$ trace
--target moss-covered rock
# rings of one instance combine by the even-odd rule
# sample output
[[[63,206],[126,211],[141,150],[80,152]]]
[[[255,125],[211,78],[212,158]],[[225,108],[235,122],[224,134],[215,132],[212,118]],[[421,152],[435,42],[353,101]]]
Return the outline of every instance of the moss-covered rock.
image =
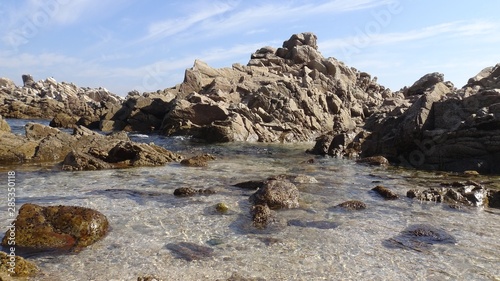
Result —
[[[8,239],[11,235],[11,231],[15,231],[16,246],[22,247],[27,249],[36,250],[69,249],[85,247],[99,240],[107,233],[109,226],[107,219],[102,213],[88,208],[72,206],[51,206],[45,207],[33,204],[25,204],[19,209],[19,214],[14,222],[15,230],[9,229],[2,240],[2,245],[8,245]]]
[[[39,270],[35,264],[19,256],[10,256],[4,252],[0,252],[0,280],[12,280],[6,276],[15,277],[27,277],[34,276]]]

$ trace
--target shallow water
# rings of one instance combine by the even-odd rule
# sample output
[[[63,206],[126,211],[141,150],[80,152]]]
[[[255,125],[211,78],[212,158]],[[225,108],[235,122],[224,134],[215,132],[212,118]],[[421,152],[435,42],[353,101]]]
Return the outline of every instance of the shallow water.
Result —
[[[216,155],[217,159],[204,168],[183,167],[176,163],[154,168],[140,168],[87,172],[59,172],[41,168],[17,169],[16,205],[29,202],[44,205],[74,205],[92,208],[106,214],[112,228],[105,238],[76,254],[36,256],[30,257],[42,270],[44,274],[33,280],[136,280],[138,276],[154,275],[165,280],[208,280],[227,279],[234,271],[246,277],[259,277],[269,280],[500,280],[500,210],[479,208],[456,210],[439,203],[414,201],[404,196],[409,188],[432,186],[449,180],[438,174],[395,169],[376,168],[358,165],[351,161],[311,156],[303,152],[313,144],[282,145],[250,144],[201,145],[182,138],[140,137],[136,140],[157,143],[173,150],[192,155],[207,152]],[[236,183],[249,180],[258,180],[283,173],[309,175],[317,179],[318,183],[298,184],[301,198],[301,209],[277,211],[278,225],[266,231],[258,231],[251,227],[248,197],[253,192],[230,186]],[[436,244],[424,251],[387,247],[385,242],[413,224],[429,224],[443,229],[457,240],[456,244]],[[213,248],[214,256],[203,260],[188,261],[177,258],[167,247],[168,243],[189,242]],[[178,198],[173,196],[174,188],[182,187],[213,188],[219,192],[213,195]],[[367,210],[346,212],[331,207],[353,198],[367,203]],[[370,190],[379,183],[397,192],[400,196],[400,200],[386,201]],[[290,220],[331,222],[334,227],[327,229],[313,227],[285,226]],[[231,208],[228,214],[222,215],[215,212],[215,204],[225,202]],[[479,180],[498,183],[498,177],[484,177]],[[0,220],[7,221],[6,211],[0,213]],[[315,159],[314,163],[304,163],[311,158]]]

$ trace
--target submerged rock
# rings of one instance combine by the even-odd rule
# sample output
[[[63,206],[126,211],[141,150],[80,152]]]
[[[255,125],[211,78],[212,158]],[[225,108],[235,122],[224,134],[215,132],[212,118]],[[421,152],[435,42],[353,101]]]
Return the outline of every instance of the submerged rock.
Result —
[[[189,187],[182,187],[174,190],[174,195],[176,196],[183,197],[187,197],[197,195],[197,194],[202,195],[207,195],[214,194],[217,192],[216,191],[210,188],[204,189],[196,189]]]
[[[492,208],[500,208],[500,190],[489,190],[488,193],[488,206]]]
[[[389,200],[394,200],[399,198],[399,196],[395,193],[387,188],[379,185],[372,189],[372,190],[376,192],[384,198],[384,199]]]
[[[356,160],[357,163],[359,163],[377,166],[384,166],[389,164],[389,162],[385,157],[381,156],[370,156],[372,157],[367,157]]]
[[[146,275],[144,276],[139,277],[138,276],[137,281],[163,281],[163,279],[161,279],[155,276],[151,275]]]
[[[94,243],[102,238],[108,232],[109,226],[107,218],[99,212],[88,208],[73,206],[51,206],[45,207],[27,203],[21,207],[15,221],[15,229],[9,229],[6,233],[2,240],[2,245],[7,246],[11,235],[11,231],[15,231],[15,238],[16,246],[22,247],[28,250],[41,251],[39,250],[68,249],[85,247]]]
[[[252,207],[250,213],[252,217],[253,225],[254,227],[258,229],[262,229],[266,228],[269,223],[273,220],[273,215],[271,210],[267,205],[263,204],[258,204],[253,206]]]
[[[245,189],[257,189],[261,188],[264,184],[264,181],[246,181],[244,182],[239,183],[232,185],[234,186]]]
[[[180,162],[181,165],[193,167],[204,167],[208,166],[208,161],[215,160],[216,158],[215,156],[208,154],[202,154],[204,155],[200,155],[185,159]]]
[[[337,228],[340,224],[335,222],[329,221],[306,221],[295,219],[293,220],[289,220],[287,224],[290,226],[305,227],[309,228],[328,229],[333,229]]]
[[[432,245],[437,244],[456,244],[456,239],[452,235],[448,234],[445,230],[426,224],[415,224],[417,225],[412,225],[402,231],[399,235],[387,240],[383,244],[387,247],[394,248],[398,248],[409,249],[421,252],[422,251],[427,251],[432,249]]]
[[[38,267],[33,263],[27,260],[22,257],[17,255],[13,256],[10,256],[6,253],[0,251],[0,280],[12,280],[6,276],[15,277],[32,277],[36,275],[39,271]]]
[[[260,278],[256,278],[250,277],[248,278],[241,275],[235,272],[233,272],[231,276],[227,279],[218,279],[215,281],[266,281],[266,279]]]
[[[180,242],[178,243],[170,243],[166,245],[166,248],[172,252],[177,258],[183,259],[187,261],[206,259],[214,256],[214,251],[212,248],[188,242]]]
[[[356,200],[348,200],[350,201],[346,201],[337,205],[336,207],[339,207],[349,211],[359,210],[363,210],[366,209],[366,204],[363,202]]]
[[[296,186],[292,183],[288,181],[282,180],[269,180],[264,182],[263,186],[252,195],[251,194],[250,200],[253,204],[258,205],[267,205],[271,209],[283,209],[299,208],[299,201],[298,203],[299,196],[299,192]]]

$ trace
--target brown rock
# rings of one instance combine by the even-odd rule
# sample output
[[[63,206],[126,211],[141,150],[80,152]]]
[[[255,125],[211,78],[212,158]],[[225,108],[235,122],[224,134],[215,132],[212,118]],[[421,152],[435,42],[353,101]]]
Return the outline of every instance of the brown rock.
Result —
[[[299,208],[299,201],[298,203],[299,196],[299,192],[296,186],[292,183],[288,181],[284,180],[268,180],[264,182],[262,187],[258,190],[250,197],[250,201],[254,203],[254,205],[267,205],[271,209],[282,209]]]
[[[340,207],[350,211],[357,210],[361,210],[366,209],[366,204],[363,202],[356,200],[349,200],[351,201],[346,201],[336,206],[339,207]]]
[[[387,188],[379,185],[372,189],[372,190],[376,192],[380,195],[385,199],[390,200],[394,200],[399,198],[399,196],[395,193]]]
[[[267,227],[267,226],[272,220],[272,213],[270,208],[266,205],[261,204],[257,204],[257,205],[252,206],[250,213],[252,217],[253,225],[255,227],[259,229],[263,229]]]
[[[36,250],[68,249],[85,247],[101,239],[107,233],[109,226],[107,219],[104,215],[94,210],[82,207],[70,206],[51,206],[45,207],[33,204],[24,204],[19,210],[19,214],[15,221],[15,229],[16,245],[27,249]],[[2,241],[2,245],[7,246],[11,230],[8,230]]]
[[[11,277],[32,277],[36,275],[39,271],[38,267],[33,263],[27,260],[22,257],[17,255],[13,256],[9,256],[6,252],[0,252],[0,280],[11,280]]]
[[[202,155],[198,155],[187,159],[183,159],[180,163],[182,165],[192,167],[204,167],[208,166],[208,161],[215,160],[216,158],[215,156],[208,154],[204,154]]]
[[[385,157],[381,156],[370,156],[372,157],[367,157],[356,160],[357,163],[361,163],[371,165],[380,166],[384,166],[389,164],[389,162]]]

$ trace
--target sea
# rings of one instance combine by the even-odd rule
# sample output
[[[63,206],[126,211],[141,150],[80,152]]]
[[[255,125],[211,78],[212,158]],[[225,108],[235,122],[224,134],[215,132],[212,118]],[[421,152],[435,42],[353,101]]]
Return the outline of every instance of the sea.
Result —
[[[440,172],[429,172],[393,167],[376,167],[357,164],[352,160],[312,155],[305,152],[313,143],[278,144],[260,143],[246,143],[206,144],[187,137],[168,137],[157,135],[129,134],[131,140],[157,144],[187,157],[207,153],[217,157],[205,167],[187,167],[175,162],[163,166],[76,172],[60,171],[54,164],[38,164],[0,168],[6,188],[8,171],[16,171],[16,207],[29,203],[44,205],[67,205],[91,208],[104,214],[110,222],[110,231],[103,239],[77,252],[32,254],[25,257],[40,268],[41,274],[28,280],[96,280],[100,281],[135,280],[142,276],[154,276],[159,280],[226,280],[237,275],[252,280],[452,280],[500,280],[500,209],[477,207],[452,208],[444,203],[422,201],[406,198],[408,189],[438,187],[443,183],[468,180],[460,175]],[[302,176],[308,180],[298,183],[300,208],[274,211],[275,222],[266,229],[252,227],[249,196],[256,191],[238,188],[233,184],[253,180],[263,180],[277,175]],[[406,229],[419,223],[440,229],[454,238],[454,243],[424,243],[421,248],[390,243]],[[210,248],[210,255],[192,260],[184,258],[169,247],[184,242]],[[216,190],[216,194],[177,198],[172,192],[179,187]],[[348,200],[359,200],[366,204],[366,210],[347,211],[335,206]],[[398,200],[386,200],[370,189],[381,184],[399,195]],[[48,123],[48,121],[7,119],[14,133],[23,134],[26,122]],[[500,188],[500,176],[480,176],[474,179],[488,188]],[[0,221],[9,222],[6,196],[0,214]],[[228,211],[222,214],[215,209],[218,203],[228,205]],[[7,231],[7,223],[3,223],[3,232]]]

